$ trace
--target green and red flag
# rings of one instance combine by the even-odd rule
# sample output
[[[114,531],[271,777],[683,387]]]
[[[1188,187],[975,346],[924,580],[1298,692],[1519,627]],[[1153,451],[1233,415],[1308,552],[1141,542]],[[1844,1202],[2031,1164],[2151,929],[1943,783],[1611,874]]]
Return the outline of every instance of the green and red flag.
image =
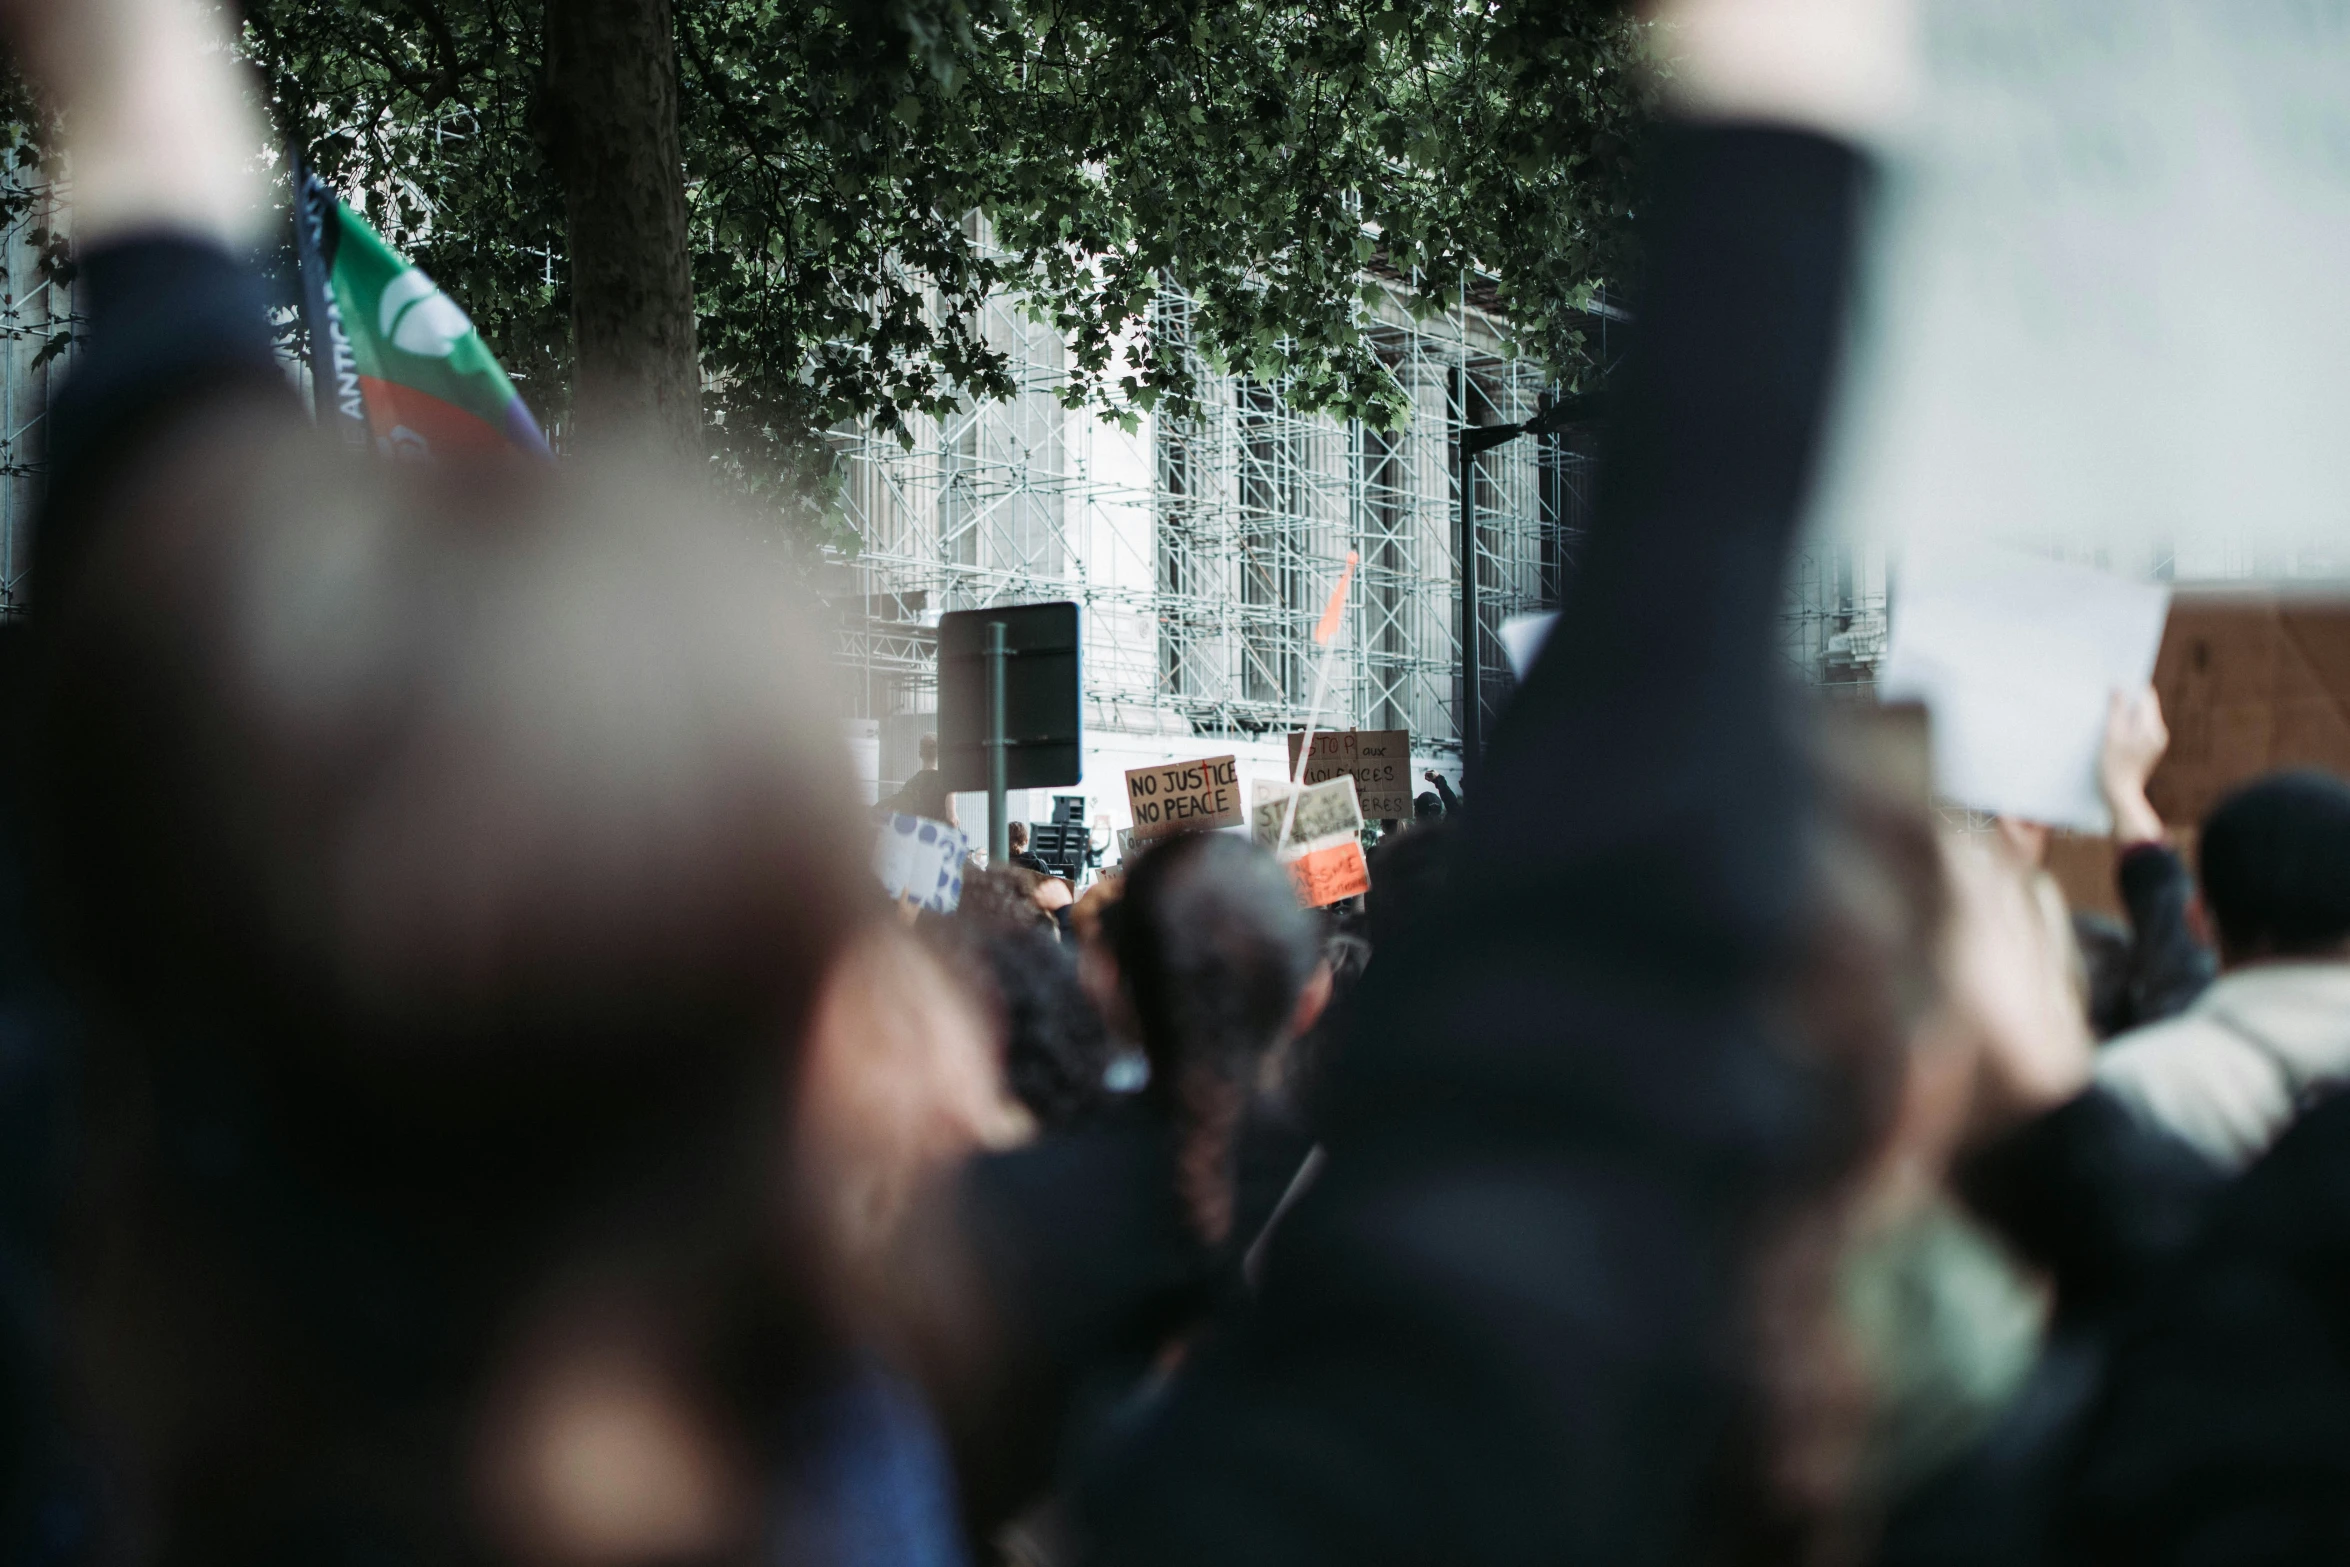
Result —
[[[549,446],[536,422],[462,308],[417,268],[404,259],[301,163],[296,163],[298,233],[319,423],[338,430],[346,444],[406,459],[518,449],[545,456]]]

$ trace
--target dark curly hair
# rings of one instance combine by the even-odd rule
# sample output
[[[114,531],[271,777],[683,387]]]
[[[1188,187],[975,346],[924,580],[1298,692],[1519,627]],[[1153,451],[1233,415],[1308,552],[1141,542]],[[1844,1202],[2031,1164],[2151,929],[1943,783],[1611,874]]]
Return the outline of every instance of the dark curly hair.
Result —
[[[1010,1090],[1046,1130],[1066,1128],[1094,1118],[1115,1099],[1104,1083],[1112,1046],[1106,1026],[1079,978],[1071,951],[1051,935],[1047,926],[992,933],[979,949],[1001,1009],[1005,1043],[1004,1072]]]
[[[1004,1045],[1003,1069],[1006,1086],[1047,1131],[1089,1121],[1114,1099],[1104,1081],[1113,1045],[1105,1021],[1079,979],[1074,954],[1056,937],[1054,922],[1032,899],[1040,875],[1019,866],[1005,866],[967,872],[961,904],[954,916],[926,923],[923,928],[969,988],[991,1007]]]

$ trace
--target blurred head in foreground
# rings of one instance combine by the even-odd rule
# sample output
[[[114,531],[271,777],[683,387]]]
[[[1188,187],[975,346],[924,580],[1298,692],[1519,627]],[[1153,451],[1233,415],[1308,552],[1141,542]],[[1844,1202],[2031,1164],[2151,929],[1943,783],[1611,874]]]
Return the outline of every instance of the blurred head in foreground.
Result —
[[[515,467],[355,473],[299,435],[229,416],[196,425],[125,485],[74,593],[50,612],[37,796],[61,951],[93,1016],[91,1126],[71,1272],[74,1357],[91,1434],[122,1485],[126,1523],[170,1560],[278,1560],[363,1538],[415,1559],[611,1562],[732,1558],[755,1538],[763,1412],[831,1337],[808,1283],[819,1250],[793,1219],[786,1145],[810,1011],[874,907],[845,762],[829,739],[798,615],[735,527],[699,513],[688,485]]]
[[[2265,959],[2350,959],[2350,783],[2324,771],[2300,770],[2268,775],[2238,789],[2213,810],[2203,826],[2197,849],[2201,894],[2215,929],[2223,961],[2230,967]]]

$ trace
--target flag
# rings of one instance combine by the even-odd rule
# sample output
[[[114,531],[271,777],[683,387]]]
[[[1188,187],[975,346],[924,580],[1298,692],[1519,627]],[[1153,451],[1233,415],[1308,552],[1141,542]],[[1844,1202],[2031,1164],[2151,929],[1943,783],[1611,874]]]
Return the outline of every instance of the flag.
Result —
[[[393,249],[298,160],[295,166],[298,239],[319,421],[355,449],[370,446],[395,459],[427,460],[449,454],[517,449],[545,456],[549,449],[539,427],[461,306]]]
[[[1349,587],[1359,562],[1359,552],[1349,550],[1341,577],[1331,593],[1325,610],[1313,634],[1315,644],[1327,647],[1339,629]]]

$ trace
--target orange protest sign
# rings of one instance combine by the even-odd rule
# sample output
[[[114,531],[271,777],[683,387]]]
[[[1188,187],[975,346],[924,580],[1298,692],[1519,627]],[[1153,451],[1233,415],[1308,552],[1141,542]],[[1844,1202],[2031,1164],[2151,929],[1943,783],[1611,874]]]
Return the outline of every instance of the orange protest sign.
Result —
[[[1307,852],[1286,863],[1296,884],[1300,900],[1306,907],[1320,907],[1368,892],[1370,884],[1366,857],[1359,840],[1348,840]]]

